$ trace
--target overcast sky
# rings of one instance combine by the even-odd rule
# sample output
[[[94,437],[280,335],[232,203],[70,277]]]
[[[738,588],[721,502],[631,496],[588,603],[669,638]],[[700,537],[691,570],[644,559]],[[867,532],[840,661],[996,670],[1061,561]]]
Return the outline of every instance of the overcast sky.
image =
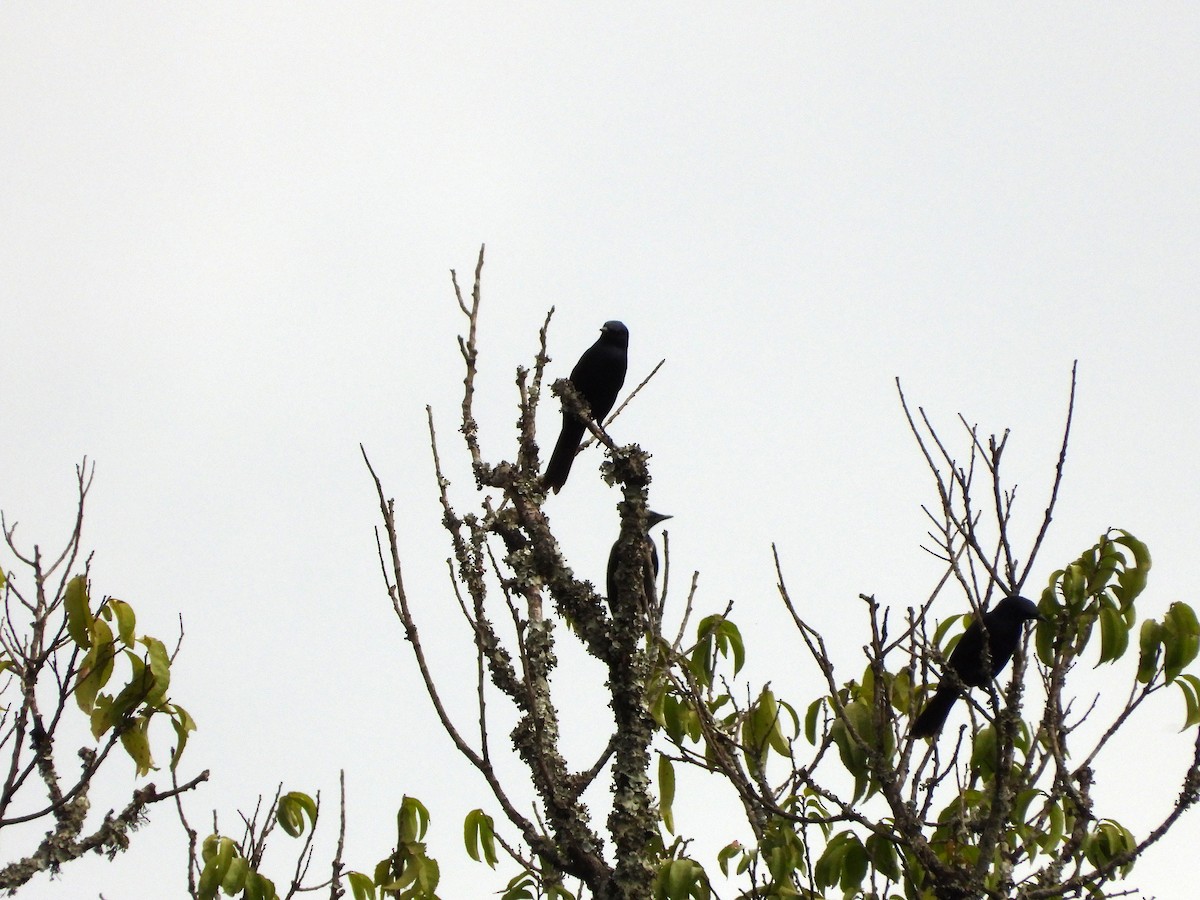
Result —
[[[1155,554],[1144,615],[1195,597],[1197,415],[1200,260],[1200,11],[1193,4],[971,6],[932,3],[901,12],[872,5],[203,4],[8,4],[0,9],[0,334],[0,506],[27,543],[58,544],[70,523],[74,466],[85,454],[97,464],[86,533],[96,591],[133,602],[145,629],[170,641],[180,612],[187,630],[172,693],[200,723],[183,768],[212,768],[213,780],[188,800],[197,825],[216,807],[226,825],[273,786],[331,793],[344,767],[349,794],[348,864],[366,870],[388,849],[401,794],[417,794],[430,806],[447,897],[482,897],[502,884],[461,852],[461,817],[489,798],[436,725],[380,580],[372,532],[379,512],[357,446],[362,441],[399,506],[409,588],[456,709],[469,722],[469,639],[448,591],[423,406],[432,404],[459,505],[475,501],[454,428],[461,378],[449,268],[467,277],[486,241],[479,410],[491,458],[513,458],[514,367],[530,362],[544,313],[554,304],[551,377],[564,375],[607,318],[629,324],[632,384],[663,357],[667,366],[613,432],[653,452],[653,507],[668,512],[676,594],[699,568],[703,612],[734,599],[757,678],[802,701],[821,689],[776,601],[769,544],[777,542],[792,589],[817,626],[840,635],[844,678],[862,669],[860,591],[900,607],[924,598],[940,573],[920,547],[931,483],[897,406],[894,378],[951,434],[959,412],[988,432],[1012,428],[1006,463],[1020,488],[1017,544],[1030,546],[1057,452],[1073,359],[1080,362],[1076,423],[1058,517],[1031,581],[1035,590],[1112,525],[1133,531]],[[1177,734],[1184,708],[1173,690],[1135,720],[1140,747],[1100,768],[1102,810],[1143,834],[1176,796],[1191,738]],[[182,896],[183,841],[168,808],[115,864],[87,863],[26,890],[31,898]],[[598,580],[618,520],[592,450],[548,508],[577,573]],[[1194,813],[1139,868],[1137,883],[1163,898],[1188,890],[1200,820]],[[594,696],[563,717],[581,759],[592,754]],[[678,824],[725,844],[727,818],[706,826],[700,806]],[[118,762],[120,785],[96,806],[122,804],[134,781]],[[542,420],[545,435],[558,428],[552,401]]]

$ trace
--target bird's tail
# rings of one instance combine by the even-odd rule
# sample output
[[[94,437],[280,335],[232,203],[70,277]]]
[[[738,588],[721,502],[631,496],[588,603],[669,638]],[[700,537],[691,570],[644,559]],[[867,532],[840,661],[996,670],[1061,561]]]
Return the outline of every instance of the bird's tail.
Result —
[[[959,696],[959,690],[947,681],[941,681],[934,695],[928,702],[920,714],[915,720],[911,729],[912,736],[916,738],[926,738],[936,736],[941,730],[955,702]]]
[[[572,465],[584,433],[584,426],[575,420],[564,424],[543,476],[543,483],[546,488],[557,493],[566,482]]]

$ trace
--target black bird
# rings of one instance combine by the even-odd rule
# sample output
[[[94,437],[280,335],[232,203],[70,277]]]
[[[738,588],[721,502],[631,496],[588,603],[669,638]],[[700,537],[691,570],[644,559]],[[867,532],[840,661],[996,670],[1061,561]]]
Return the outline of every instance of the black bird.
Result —
[[[646,601],[653,605],[656,599],[656,582],[659,569],[659,560],[655,544],[647,533],[645,541],[649,548],[650,568],[644,572]],[[607,595],[610,609],[614,608],[614,599],[619,595],[619,587],[617,583],[617,573],[620,538],[611,547],[607,568]],[[647,510],[647,532],[656,525],[672,516]]]
[[[1021,638],[1024,622],[1041,618],[1035,603],[1021,596],[1013,595],[1006,597],[982,615],[983,629],[978,618],[968,626],[949,657],[948,665],[957,675],[957,680],[944,676],[935,693],[913,724],[911,732],[915,738],[933,737],[940,732],[951,709],[962,692],[962,686],[983,687],[1008,664]],[[984,659],[984,632],[986,628],[988,665]]]
[[[600,425],[612,408],[626,377],[629,336],[627,327],[619,321],[608,321],[602,326],[600,337],[580,358],[570,375],[570,381],[589,407],[592,418]],[[557,493],[565,483],[586,429],[584,423],[564,408],[562,429],[543,476],[544,486]]]

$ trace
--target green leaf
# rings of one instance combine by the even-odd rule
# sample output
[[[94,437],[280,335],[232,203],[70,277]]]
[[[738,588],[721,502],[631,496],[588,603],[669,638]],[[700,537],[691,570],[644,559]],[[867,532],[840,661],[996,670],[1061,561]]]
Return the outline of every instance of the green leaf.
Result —
[[[294,838],[303,833],[305,826],[303,814],[298,806],[283,795],[278,802],[275,812],[275,818],[285,833]]]
[[[246,879],[243,888],[243,892],[241,900],[266,900],[266,896],[264,890],[263,879],[255,872],[251,870],[247,872]]]
[[[839,756],[845,768],[855,779],[854,800],[860,800],[868,785],[868,780],[866,774],[867,763],[865,754],[857,742],[851,737],[844,721],[840,718],[835,720],[830,729],[830,736],[839,752]]]
[[[774,722],[770,737],[771,746],[780,755],[786,757],[790,751],[790,742],[798,736],[800,725],[799,719],[793,707],[785,701],[778,701],[776,714],[774,718]],[[791,723],[791,727],[786,735],[784,732],[783,713],[787,713]]]
[[[121,734],[121,743],[128,754],[135,763],[138,777],[142,777],[155,767],[152,759],[148,735],[149,718],[139,717],[134,724]]]
[[[127,602],[114,598],[109,598],[106,602],[105,607],[114,613],[118,624],[118,635],[123,644],[130,645],[134,644],[136,616],[133,609]]]
[[[675,794],[675,775],[672,762],[667,756],[660,753],[658,766],[659,799],[660,815],[665,827],[670,834],[675,834],[672,807]]]
[[[1062,569],[1051,574],[1047,587],[1043,591],[1037,608],[1044,619],[1035,627],[1035,643],[1038,659],[1048,666],[1053,666],[1057,641],[1060,628],[1058,623],[1064,608],[1060,602],[1056,589],[1058,579],[1062,574]]]
[[[1087,579],[1082,567],[1079,563],[1073,563],[1064,570],[1061,585],[1064,599],[1067,605],[1072,611],[1076,611],[1084,605],[1086,598]]]
[[[899,882],[901,878],[901,872],[898,855],[894,843],[886,838],[879,834],[870,834],[867,839],[865,845],[866,854],[877,871],[893,882]]]
[[[373,876],[373,883],[382,887],[390,878],[393,867],[394,856],[389,856],[380,861],[375,868]]]
[[[875,684],[875,677],[873,667],[869,664],[865,668],[862,675],[861,684],[858,688],[853,690],[855,698],[872,704],[874,700]]]
[[[1059,802],[1050,798],[1047,802],[1047,811],[1049,827],[1038,842],[1042,849],[1050,853],[1054,853],[1056,847],[1064,838],[1066,826],[1065,814]]]
[[[1137,675],[1137,682],[1147,685],[1153,678],[1158,669],[1162,640],[1162,625],[1148,618],[1142,625],[1139,638],[1139,665]]]
[[[440,880],[440,867],[436,860],[428,857],[421,857],[418,872],[417,883],[423,892],[414,896],[421,897],[434,898],[434,892]]]
[[[221,889],[226,895],[231,896],[245,889],[249,868],[249,862],[243,857],[238,855],[231,862],[221,882]]]
[[[1101,650],[1098,665],[1118,659],[1125,653],[1129,642],[1129,626],[1119,610],[1103,600],[1099,610],[1099,618],[1101,629]]]
[[[112,699],[108,694],[101,694],[96,697],[91,709],[90,718],[91,731],[93,736],[97,740],[111,729],[115,723]]]
[[[145,637],[140,640],[147,647],[147,664],[152,676],[152,685],[144,700],[147,705],[156,708],[161,706],[165,701],[170,681],[170,662],[169,655],[164,644],[158,639],[151,637]]]
[[[1095,596],[1101,593],[1107,586],[1118,569],[1125,567],[1125,557],[1116,547],[1106,534],[1094,549],[1098,557],[1090,574],[1086,590],[1087,596]]]
[[[872,709],[866,700],[858,699],[846,704],[843,708],[844,717],[849,726],[853,726],[853,731],[863,742],[870,742],[874,732],[873,723]]]
[[[427,830],[430,817],[428,811],[418,799],[405,795],[402,799],[401,807],[398,813],[398,821],[399,843],[406,844],[422,840]]]
[[[1025,822],[1028,814],[1029,807],[1034,799],[1045,795],[1042,791],[1036,788],[1030,788],[1018,793],[1014,800],[1012,811],[1012,820],[1019,822]]]
[[[833,837],[827,844],[824,851],[814,867],[814,880],[818,888],[822,890],[839,883],[842,877],[844,861],[851,848],[852,840],[856,840],[851,832],[843,831]]]
[[[211,900],[215,897],[220,885],[224,872],[218,869],[212,860],[202,868],[197,887],[198,896],[199,900]]]
[[[787,741],[780,727],[780,713],[787,708],[795,721],[795,715],[791,708],[779,703],[770,689],[765,686],[743,721],[743,742],[746,748],[746,752],[752,754],[760,765],[765,759],[769,749],[773,749],[781,755],[786,756],[789,750]]]
[[[1075,616],[1072,622],[1074,629],[1074,655],[1081,655],[1089,643],[1097,617],[1095,611],[1088,613],[1081,613]]]
[[[894,709],[907,714],[913,707],[913,696],[914,690],[909,669],[903,669],[891,679],[889,694],[889,700]]]
[[[94,620],[91,635],[91,645],[80,666],[77,678],[75,695],[77,703],[83,712],[90,713],[96,697],[100,691],[107,683],[112,674],[116,649],[112,637],[111,629],[101,620]]]
[[[660,725],[665,731],[670,740],[676,743],[681,743],[687,731],[684,715],[684,706],[678,698],[670,694],[664,694],[662,700]]]
[[[841,876],[839,880],[839,886],[848,894],[861,886],[866,878],[868,870],[868,858],[865,848],[857,836],[852,836],[848,843],[848,848],[843,860]]]
[[[318,812],[317,804],[310,795],[300,792],[290,792],[280,797],[276,810],[276,819],[285,832],[292,837],[299,837],[306,829],[305,820],[306,816],[311,826],[315,829]]]
[[[207,863],[215,856],[219,845],[219,835],[213,834],[205,838],[201,845],[201,856],[202,862]]]
[[[1180,674],[1175,680],[1184,696],[1186,707],[1186,713],[1185,722],[1181,730],[1185,730],[1200,723],[1200,678],[1191,674]]]
[[[955,624],[959,622],[963,622],[964,626],[969,623],[972,617],[969,613],[950,617],[939,624],[934,633],[934,644],[942,650],[943,655],[948,655],[952,647],[942,645],[946,635]]]
[[[222,837],[216,841],[213,854],[208,857],[202,870],[197,887],[200,900],[213,900],[236,854],[236,847],[230,839]]]
[[[985,779],[991,780],[996,771],[996,765],[998,757],[997,744],[997,735],[993,726],[987,725],[980,729],[974,738],[971,757],[971,767]]]
[[[773,881],[778,885],[789,884],[793,879],[794,873],[805,868],[805,857],[804,848],[792,826],[776,819],[768,828],[759,846],[758,851],[765,863]]]
[[[702,686],[712,685],[715,674],[717,657],[732,658],[734,676],[740,671],[745,662],[745,653],[744,642],[737,626],[731,621],[720,615],[710,615],[701,620],[697,628],[697,642],[689,660],[689,667],[693,675]]]
[[[526,872],[521,872],[509,881],[502,896],[502,900],[535,900],[531,889],[537,885],[533,876]]]
[[[354,900],[376,900],[375,888],[374,883],[370,877],[360,872],[352,871],[347,874],[347,876]]]
[[[1165,653],[1163,665],[1165,681],[1169,683],[1189,664],[1194,660],[1200,650],[1200,626],[1194,611],[1185,603],[1173,602],[1163,619],[1163,642],[1165,646]]]
[[[652,717],[659,728],[665,729],[665,708],[669,694],[664,690],[655,692],[652,698],[648,701],[649,711]]]
[[[825,702],[825,698],[819,698],[810,704],[806,714],[804,728],[806,738],[810,744],[815,745],[817,742],[817,722],[820,711]]]
[[[1099,822],[1096,829],[1085,837],[1083,849],[1085,857],[1093,866],[1100,867],[1108,864],[1118,857],[1135,849],[1137,843],[1131,832],[1112,819],[1106,819]],[[1132,867],[1132,860],[1117,868],[1123,875]]]
[[[691,654],[689,667],[695,679],[701,686],[706,687],[712,684],[715,671],[715,638],[711,630],[705,630],[702,621],[697,643]]]
[[[405,860],[403,869],[395,879],[378,885],[382,891],[396,893],[415,883],[418,877],[421,863],[421,857],[410,857]]]
[[[744,849],[741,843],[735,840],[720,850],[718,854],[718,863],[721,870],[722,874],[728,877],[730,873],[729,867],[729,863],[731,859],[743,853]]]
[[[113,716],[119,720],[137,709],[142,703],[152,688],[153,675],[142,659],[131,651],[127,650],[122,652],[131,666],[131,673],[130,680],[114,699]]]
[[[87,649],[91,646],[90,631],[92,621],[85,575],[77,575],[68,582],[65,593],[64,605],[67,617],[67,627],[69,635],[80,648]]]
[[[170,770],[175,770],[181,757],[188,740],[189,732],[196,730],[196,724],[194,720],[186,710],[177,704],[172,704],[168,710],[177,740],[170,764]]]
[[[733,675],[737,675],[743,667],[745,660],[745,652],[744,643],[740,631],[734,623],[727,619],[723,619],[717,631],[718,647],[723,656],[733,656]]]
[[[273,882],[268,878],[257,872],[251,871],[247,876],[244,900],[280,900]]]
[[[466,816],[464,823],[464,842],[469,856],[477,862],[484,861],[490,867],[494,869],[498,861],[495,848],[494,827],[494,820],[480,809],[475,809]]]
[[[703,900],[711,895],[707,876],[702,867],[696,861],[686,858],[666,860],[659,868],[654,885],[654,897],[658,900]]]
[[[1123,608],[1128,607],[1144,589],[1151,566],[1151,559],[1147,546],[1132,536],[1129,532],[1118,530],[1119,536],[1112,539],[1114,542],[1126,546],[1133,553],[1135,566],[1131,568],[1127,566],[1118,576],[1118,585],[1113,592],[1121,603]]]

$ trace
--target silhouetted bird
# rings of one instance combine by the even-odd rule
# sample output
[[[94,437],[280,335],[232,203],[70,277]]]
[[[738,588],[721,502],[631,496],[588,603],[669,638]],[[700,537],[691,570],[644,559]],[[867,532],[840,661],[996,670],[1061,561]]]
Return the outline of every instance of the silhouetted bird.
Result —
[[[957,683],[951,677],[943,677],[934,695],[913,723],[911,733],[916,738],[932,737],[939,733],[955,701],[961,696],[962,686],[983,687],[1008,664],[1020,640],[1025,621],[1041,619],[1035,604],[1026,598],[1014,595],[1006,597],[982,615],[983,629],[978,618],[968,626],[949,657],[948,665],[958,676]],[[984,660],[984,630],[987,634],[988,666]]]
[[[580,395],[588,404],[592,418],[600,425],[612,408],[626,375],[629,334],[625,325],[618,321],[607,321],[601,329],[601,336],[580,358],[570,375],[570,380]],[[586,429],[584,423],[564,408],[562,429],[543,476],[543,485],[557,493],[565,483]]]
[[[650,568],[644,572],[645,594],[647,602],[653,606],[656,599],[656,582],[659,569],[659,560],[655,544],[647,533],[646,542],[649,548]],[[607,569],[607,594],[610,610],[614,607],[614,599],[619,595],[619,586],[617,582],[617,572],[620,537],[611,548]],[[647,531],[672,516],[647,510]]]

